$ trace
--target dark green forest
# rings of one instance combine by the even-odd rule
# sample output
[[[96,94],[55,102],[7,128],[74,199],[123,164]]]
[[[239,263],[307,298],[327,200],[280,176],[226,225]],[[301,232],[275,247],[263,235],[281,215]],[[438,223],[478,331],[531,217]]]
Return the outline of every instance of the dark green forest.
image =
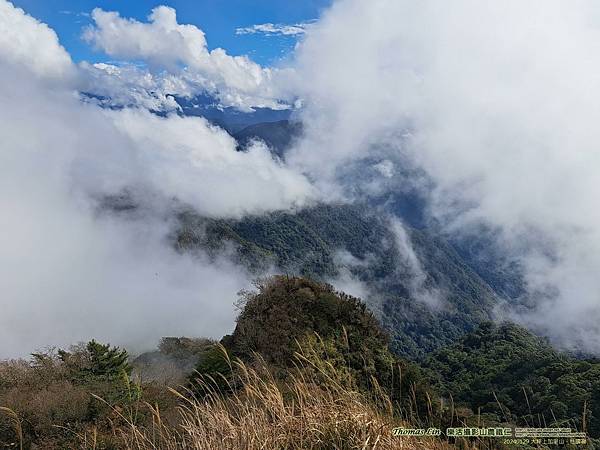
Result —
[[[441,349],[429,356],[424,364],[441,395],[453,398],[455,402],[469,406],[471,419],[480,414],[492,420],[509,422],[531,427],[569,427],[587,431],[593,438],[600,438],[600,360],[580,360],[555,350],[544,340],[532,334],[523,328],[513,324],[503,324],[483,323],[473,332],[463,337],[459,342]]]
[[[403,257],[391,225],[391,218],[385,214],[359,205],[321,205],[292,212],[278,212],[263,216],[249,216],[239,220],[212,219],[201,217],[190,211],[179,213],[180,228],[173,238],[175,246],[183,251],[203,250],[215,256],[232,247],[236,260],[258,274],[270,267],[276,267],[287,274],[308,276],[317,280],[327,281],[338,276],[341,269],[345,269],[369,288],[372,297],[365,300],[392,337],[392,348],[399,355],[420,360],[429,352],[452,342],[484,321],[491,319],[491,312],[497,301],[496,295],[489,285],[460,257],[457,251],[440,236],[431,234],[426,231],[408,228],[410,240],[426,274],[425,287],[437,289],[444,298],[444,308],[437,311],[412,297],[409,286],[413,275]],[[348,252],[356,262],[352,264],[340,262],[339,252]]]

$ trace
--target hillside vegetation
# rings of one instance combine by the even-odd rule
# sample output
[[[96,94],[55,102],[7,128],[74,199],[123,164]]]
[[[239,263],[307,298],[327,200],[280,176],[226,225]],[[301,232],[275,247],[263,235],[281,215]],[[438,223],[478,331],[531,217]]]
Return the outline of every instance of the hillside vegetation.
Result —
[[[557,351],[544,341],[518,326],[511,324],[495,325],[491,323],[484,323],[474,332],[465,336],[457,343],[437,351],[428,358],[425,365],[431,370],[432,376],[442,395],[451,396],[456,403],[467,405],[471,411],[463,412],[473,420],[481,416],[493,421],[514,423],[522,426],[539,427],[566,427],[586,431],[593,438],[600,438],[600,362],[593,360],[579,360]]]
[[[389,340],[372,314],[359,299],[336,291],[330,286],[302,278],[281,276],[269,279],[258,284],[258,292],[246,293],[243,299],[244,308],[239,317],[233,335],[224,337],[221,342],[230,355],[251,363],[256,355],[268,364],[276,378],[286,380],[290,372],[297,364],[297,356],[307,353],[324,360],[339,374],[344,374],[345,387],[368,394],[381,391],[403,412],[403,418],[414,420],[431,415],[436,404],[433,391],[423,382],[425,378],[417,365],[400,359],[391,353],[388,346]],[[211,370],[213,362],[207,370],[205,361],[201,361],[196,371],[216,376]]]
[[[130,376],[133,369],[126,351],[93,341],[62,351],[34,354],[31,360],[4,361],[0,366],[0,445],[10,448],[153,449],[256,449],[260,448],[317,449],[393,449],[400,443],[391,431],[394,426],[428,424],[438,420],[437,402],[419,367],[394,356],[388,349],[386,336],[375,319],[360,300],[335,291],[329,286],[304,279],[284,276],[265,280],[257,285],[258,291],[244,294],[236,330],[219,344],[206,340],[166,339],[152,356],[181,362],[181,368],[195,355],[197,372],[182,380],[179,372],[173,375],[173,390],[167,389],[168,380],[141,380]],[[439,438],[415,439],[402,438],[403,448],[425,449],[448,448]],[[135,359],[137,368],[151,364],[154,359],[147,356]]]
[[[490,320],[492,310],[497,301],[493,291],[461,258],[456,251],[439,237],[429,235],[426,231],[407,228],[410,241],[421,264],[425,276],[423,288],[438,292],[443,308],[435,309],[416,299],[410,289],[416,274],[409,265],[388,217],[358,205],[320,205],[293,212],[276,212],[261,216],[247,216],[239,220],[212,219],[199,216],[191,211],[181,212],[179,230],[173,238],[175,246],[182,251],[192,252],[200,249],[216,256],[233,249],[235,260],[258,274],[273,266],[291,275],[307,276],[322,281],[333,280],[344,271],[365,285],[370,293],[367,302],[391,336],[393,349],[399,355],[413,359],[421,359],[429,352],[456,341],[459,337],[472,330],[482,321]]]
[[[290,146],[293,140],[301,134],[302,130],[302,123],[288,120],[281,120],[273,122],[265,122],[253,124],[233,134],[241,150],[245,149],[250,142],[257,139],[262,141],[267,144],[271,152],[279,158],[283,158],[285,152]]]
[[[0,362],[0,445],[7,448],[156,449],[240,449],[276,448],[299,449],[380,449],[503,448],[500,440],[448,440],[444,437],[416,439],[393,437],[393,427],[503,426],[566,427],[586,431],[593,439],[589,448],[599,448],[600,362],[574,359],[551,348],[547,343],[517,326],[485,323],[458,341],[431,354],[422,365],[400,358],[392,352],[388,335],[362,301],[311,279],[283,275],[257,281],[256,290],[242,293],[239,302],[240,312],[234,332],[217,342],[205,339],[164,338],[157,350],[132,359],[125,350],[93,341],[64,350],[32,354],[32,359]]]

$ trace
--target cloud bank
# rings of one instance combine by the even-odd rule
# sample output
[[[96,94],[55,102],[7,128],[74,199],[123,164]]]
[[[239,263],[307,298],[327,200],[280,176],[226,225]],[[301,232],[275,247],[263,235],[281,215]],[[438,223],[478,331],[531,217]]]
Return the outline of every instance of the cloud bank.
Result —
[[[168,211],[174,197],[208,216],[231,217],[301,206],[320,196],[335,200],[415,188],[428,194],[428,214],[453,235],[468,234],[482,224],[494,230],[505,253],[525,268],[527,295],[501,314],[512,317],[569,348],[600,353],[600,214],[596,205],[600,190],[597,176],[600,105],[600,10],[590,0],[516,2],[459,0],[450,6],[435,1],[339,0],[316,23],[307,29],[289,69],[263,68],[245,57],[231,56],[221,49],[209,51],[204,33],[196,26],[179,24],[173,8],[156,7],[144,23],[96,8],[84,38],[111,57],[140,61],[144,64],[73,64],[52,30],[5,1],[0,0],[0,127],[3,137],[0,170],[0,197],[10,214],[4,214],[0,261],[6,314],[0,319],[0,353],[51,343],[57,323],[62,323],[61,344],[96,333],[119,337],[131,320],[158,337],[170,322],[184,335],[192,329],[219,336],[230,323],[232,294],[247,282],[245,273],[224,260],[215,265],[175,255],[164,241],[169,230]],[[245,153],[236,152],[232,137],[200,118],[158,117],[143,110],[177,111],[172,95],[196,95],[202,91],[216,95],[223,105],[247,109],[257,106],[282,107],[281,99],[302,99],[303,134],[282,162],[273,160],[266,149],[257,143]],[[124,220],[98,213],[96,198],[120,193],[127,189],[143,207],[138,216]],[[76,92],[91,86],[138,108],[113,111],[82,103]],[[424,289],[421,266],[407,248],[407,262],[416,274],[414,290]],[[261,32],[283,32],[274,25]],[[115,308],[124,312],[114,319]]]
[[[195,25],[178,24],[175,9],[165,6],[158,6],[152,10],[146,23],[121,17],[117,12],[108,12],[98,8],[93,10],[91,16],[94,24],[86,29],[83,35],[84,39],[98,49],[112,57],[146,62],[152,71],[172,80],[176,78],[180,86],[172,83],[170,87],[176,90],[169,94],[207,92],[217,96],[225,106],[232,106],[247,110],[252,107],[281,107],[282,94],[278,88],[277,78],[284,75],[276,69],[262,67],[245,56],[230,56],[221,47],[209,51],[204,32]]]
[[[507,313],[565,346],[595,352],[600,351],[600,282],[596,274],[600,271],[600,214],[596,205],[600,192],[598,180],[600,129],[596,123],[600,113],[600,27],[598,5],[590,1],[499,2],[462,0],[449,5],[434,1],[341,0],[337,2],[311,30],[298,50],[296,90],[305,101],[304,118],[306,135],[289,157],[290,162],[310,174],[324,186],[339,184],[343,167],[368,157],[397,161],[400,156],[424,171],[431,180],[430,213],[456,235],[482,222],[498,230],[504,249],[525,266],[529,308]],[[394,175],[383,166],[382,176]]]
[[[175,253],[167,239],[171,228],[173,198],[208,216],[231,217],[302,205],[312,197],[312,188],[306,178],[272,159],[267,149],[258,144],[243,153],[235,151],[236,142],[222,129],[209,125],[203,118],[157,117],[142,109],[109,110],[81,102],[77,90],[79,79],[64,75],[78,70],[59,43],[55,33],[10,4],[0,0],[0,36],[13,36],[13,41],[0,38],[0,132],[3,136],[0,154],[0,203],[3,207],[0,242],[0,283],[2,290],[0,324],[0,357],[18,356],[45,345],[65,345],[92,337],[138,348],[150,345],[163,335],[204,335],[218,337],[233,327],[235,293],[250,284],[247,273],[224,258],[211,261],[201,255],[193,258]],[[128,192],[140,206],[135,214],[122,218],[100,208],[102,197]]]

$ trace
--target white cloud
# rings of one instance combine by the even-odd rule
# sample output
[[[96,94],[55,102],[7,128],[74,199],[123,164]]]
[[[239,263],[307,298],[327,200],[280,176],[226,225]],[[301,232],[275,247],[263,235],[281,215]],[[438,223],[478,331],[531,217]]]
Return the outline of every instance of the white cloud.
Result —
[[[51,93],[27,72],[20,72],[9,66],[0,68],[0,94],[4,100],[0,109],[0,130],[3,136],[0,171],[0,201],[4,211],[0,219],[3,232],[0,238],[0,283],[2,290],[0,325],[0,357],[18,356],[47,345],[66,345],[93,337],[118,344],[142,348],[151,346],[163,334],[211,335],[217,337],[230,330],[233,324],[234,313],[231,303],[237,291],[250,283],[243,271],[224,260],[218,266],[176,254],[165,240],[170,225],[161,215],[150,211],[130,220],[121,220],[110,215],[98,215],[91,194],[118,191],[137,177],[143,178],[144,165],[135,163],[141,150],[114,126],[106,114],[95,107],[82,105],[65,91]]]
[[[83,38],[111,56],[129,59],[135,59],[142,58],[157,66],[174,68],[181,64],[192,66],[201,66],[207,56],[206,39],[203,31],[192,25],[181,25],[177,23],[175,9],[165,6],[160,6],[153,9],[148,18],[149,23],[142,23],[132,19],[123,18],[116,12],[109,12],[96,8],[91,13],[96,26],[91,26],[85,30]]]
[[[236,29],[236,34],[240,35],[251,34],[263,34],[269,36],[297,36],[305,34],[307,26],[313,22],[301,22],[303,23],[289,24],[275,24],[271,23],[257,24],[247,27],[241,27]]]
[[[97,9],[85,38],[112,57],[146,61],[152,71],[126,65],[74,65],[53,31],[5,1],[0,0],[0,129],[3,139],[0,169],[0,200],[10,214],[3,214],[0,261],[5,315],[0,316],[0,354],[51,342],[62,319],[60,343],[100,335],[142,340],[175,328],[172,334],[199,333],[218,335],[231,325],[232,294],[247,281],[245,274],[223,260],[216,268],[205,261],[180,258],[163,241],[169,228],[160,210],[175,196],[207,215],[232,217],[304,204],[314,198],[315,187],[300,173],[306,173],[328,197],[342,198],[353,177],[339,180],[344,168],[368,159],[384,182],[371,182],[377,192],[395,184],[405,161],[431,176],[431,212],[456,233],[482,221],[500,230],[505,249],[525,265],[529,294],[536,304],[532,310],[513,312],[515,317],[570,347],[600,352],[600,213],[596,205],[600,190],[597,177],[600,105],[600,16],[594,3],[589,0],[510,2],[459,0],[450,5],[434,1],[340,0],[309,30],[299,47],[293,70],[265,69],[244,57],[233,57],[220,48],[209,52],[202,29],[178,23],[172,8],[155,7],[146,24]],[[88,86],[150,109],[177,109],[168,94],[211,92],[226,106],[278,106],[277,98],[303,97],[304,134],[282,166],[257,144],[248,153],[235,152],[235,143],[226,133],[197,118],[157,117],[140,110],[107,111],[79,101],[73,92],[77,86]],[[129,187],[148,208],[142,221],[98,217],[92,199]],[[415,292],[425,292],[421,267],[408,245],[404,253],[415,274]],[[133,329],[124,322],[132,316],[139,320]],[[408,244],[400,229],[399,244]]]
[[[98,102],[106,106],[125,107],[131,106],[144,108],[152,111],[169,112],[178,111],[180,107],[172,95],[191,96],[193,92],[188,84],[179,77],[166,74],[162,76],[157,76],[147,71],[130,64],[117,66],[113,64],[101,63],[91,64],[83,61],[79,66],[80,73],[79,84],[79,90],[85,93],[94,95]]]
[[[114,121],[115,128],[123,132],[133,143],[136,150],[136,161],[143,175],[141,182],[157,191],[175,196],[182,201],[190,204],[201,213],[208,216],[227,217],[263,212],[303,205],[312,194],[312,187],[305,177],[274,161],[267,147],[257,142],[245,152],[236,151],[236,141],[220,128],[209,125],[204,118],[172,116],[165,119],[143,111],[125,110],[105,113]]]
[[[390,227],[395,239],[399,254],[402,260],[403,268],[399,273],[408,274],[409,278],[407,283],[407,287],[413,299],[426,303],[429,307],[437,309],[443,306],[443,298],[442,293],[439,289],[427,286],[427,275],[423,269],[421,262],[415,252],[410,239],[404,227],[400,221],[390,218]]]
[[[373,298],[373,294],[367,285],[354,276],[347,267],[342,266],[338,268],[339,274],[334,278],[327,281],[337,290],[361,299],[365,300]]]
[[[60,9],[59,14],[74,16],[81,17],[90,17],[90,14],[86,12],[78,12],[70,10],[61,10]]]
[[[208,51],[205,35],[202,30],[193,25],[178,24],[174,8],[159,6],[152,10],[147,23],[121,17],[117,12],[107,12],[97,8],[92,11],[93,24],[84,31],[84,39],[112,57],[146,61],[155,72],[165,70],[170,75],[178,78],[192,90],[199,92],[205,90],[219,97],[224,105],[247,109],[254,106],[278,107],[280,98],[276,80],[280,73],[274,69],[261,67],[245,56],[230,56],[221,47]]]
[[[336,182],[339,168],[372,154],[407,155],[433,179],[433,213],[459,232],[482,220],[501,230],[506,248],[527,267],[528,290],[538,306],[519,318],[565,345],[600,352],[600,284],[596,275],[600,270],[600,213],[596,203],[600,193],[597,171],[600,161],[596,146],[600,136],[597,120],[600,115],[600,35],[598,7],[591,0],[565,1],[501,2],[461,0],[450,4],[434,2],[344,0],[336,3],[306,36],[297,54],[297,90],[305,100],[305,136],[288,159],[320,181]]]
[[[386,178],[390,178],[393,177],[395,171],[395,167],[392,161],[388,160],[384,160],[374,165],[373,168],[377,170],[380,174]]]
[[[14,7],[10,2],[4,0],[0,2],[0,53],[2,64],[13,64],[28,68],[39,77],[49,79],[62,79],[72,75],[73,68],[70,56],[59,43],[56,33],[46,25],[27,15],[22,9]]]
[[[46,345],[65,345],[92,337],[138,348],[152,346],[161,335],[205,335],[219,337],[233,328],[236,291],[249,285],[247,273],[224,258],[213,263],[201,255],[193,258],[176,253],[168,241],[172,202],[176,198],[208,216],[230,217],[299,205],[310,199],[312,188],[306,179],[272,159],[266,149],[256,145],[247,152],[236,152],[234,140],[225,132],[200,118],[158,117],[140,109],[113,111],[80,102],[72,83],[47,84],[45,68],[58,77],[61,67],[70,67],[70,61],[52,31],[0,0],[1,22],[6,35],[25,37],[0,44],[0,54],[5,57],[0,64],[0,132],[3,141],[0,150],[0,203],[4,208],[0,220],[0,285],[2,289],[0,323],[0,357],[20,355]],[[120,193],[127,188],[142,205],[136,213],[125,218],[98,209],[98,197]],[[53,50],[38,56],[39,48]]]

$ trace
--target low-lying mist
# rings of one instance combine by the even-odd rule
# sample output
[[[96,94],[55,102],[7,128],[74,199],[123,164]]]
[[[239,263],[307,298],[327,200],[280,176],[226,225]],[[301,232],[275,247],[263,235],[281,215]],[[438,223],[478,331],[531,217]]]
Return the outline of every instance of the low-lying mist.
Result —
[[[290,153],[288,162],[316,179],[321,186],[339,186],[344,167],[368,157],[380,158],[382,174],[393,175],[395,162],[400,155],[428,174],[428,216],[444,226],[449,236],[467,236],[483,224],[494,230],[504,251],[525,268],[526,296],[518,301],[530,306],[502,312],[550,337],[560,346],[597,353],[600,347],[600,214],[598,209],[600,153],[595,149],[600,139],[600,82],[600,12],[596,3],[584,0],[572,2],[559,1],[507,2],[461,0],[450,5],[434,1],[344,0],[336,2],[308,32],[296,55],[297,91],[306,103],[302,114],[305,136]]]
[[[45,346],[63,346],[92,337],[135,348],[152,347],[162,335],[198,335],[218,337],[232,330],[235,314],[233,306],[238,290],[249,287],[251,276],[225,256],[208,259],[197,253],[194,257],[177,253],[168,239],[171,228],[173,198],[206,216],[234,217],[304,204],[312,195],[310,182],[273,160],[266,147],[257,144],[244,153],[236,151],[236,142],[224,131],[201,118],[159,117],[140,109],[112,111],[81,102],[76,91],[78,70],[57,40],[55,33],[3,0],[0,4],[0,34],[26,37],[20,40],[0,39],[0,98],[0,132],[2,139],[0,158],[0,202],[2,206],[0,248],[1,297],[0,304],[0,357],[18,356]],[[115,215],[101,207],[103,197],[129,191],[141,206],[134,215]]]
[[[170,243],[174,204],[183,204],[205,217],[232,218],[298,208],[318,202],[363,201],[399,192],[417,192],[424,200],[425,225],[433,224],[454,240],[473,238],[480,229],[493,230],[494,248],[504,260],[522,267],[526,292],[502,306],[497,315],[513,319],[550,338],[559,346],[583,352],[600,352],[600,213],[597,207],[600,129],[600,9],[592,0],[506,2],[459,0],[449,5],[431,0],[339,0],[306,30],[292,57],[272,70],[218,49],[209,52],[203,31],[194,26],[178,24],[174,9],[163,7],[153,10],[147,22],[127,20],[114,13],[95,10],[85,39],[107,55],[143,61],[147,67],[74,64],[52,30],[4,0],[0,0],[0,170],[1,238],[0,357],[19,355],[45,345],[64,345],[91,337],[140,348],[165,335],[220,336],[233,328],[236,292],[249,285],[252,276],[225,255],[215,258],[179,254]],[[163,118],[144,109],[155,100],[176,109],[167,89],[196,95],[201,87],[228,105],[247,110],[253,106],[283,107],[279,99],[295,100],[303,131],[282,160],[273,157],[265,145],[255,141],[242,153],[230,135],[201,118],[170,114]],[[439,309],[444,294],[429,287],[422,267],[399,220],[394,233],[414,280],[410,288],[413,297]],[[81,101],[79,93],[98,82],[105,91],[135,102],[136,96],[123,93],[146,81],[139,91],[160,90],[132,107],[114,111]],[[125,192],[140,206],[134,215],[119,215],[100,209],[101,199]],[[369,289],[344,268],[332,282],[355,293],[369,296]]]
[[[116,189],[132,177],[148,175],[136,172],[135,156],[130,151],[136,146],[114,126],[110,118],[97,111],[89,111],[74,99],[48,98],[33,85],[1,83],[0,94],[6,101],[0,109],[3,147],[0,183],[0,202],[3,206],[0,263],[2,275],[2,313],[0,317],[0,354],[4,357],[21,355],[47,345],[65,345],[93,337],[118,344],[141,348],[153,344],[163,335],[178,334],[220,336],[232,328],[234,316],[232,304],[237,291],[248,286],[249,279],[243,270],[224,259],[217,263],[177,254],[167,240],[170,227],[169,217],[158,209],[142,208],[134,217],[118,218],[99,209],[94,195]],[[154,186],[161,184],[158,174]],[[168,164],[162,164],[163,170],[168,171]]]

